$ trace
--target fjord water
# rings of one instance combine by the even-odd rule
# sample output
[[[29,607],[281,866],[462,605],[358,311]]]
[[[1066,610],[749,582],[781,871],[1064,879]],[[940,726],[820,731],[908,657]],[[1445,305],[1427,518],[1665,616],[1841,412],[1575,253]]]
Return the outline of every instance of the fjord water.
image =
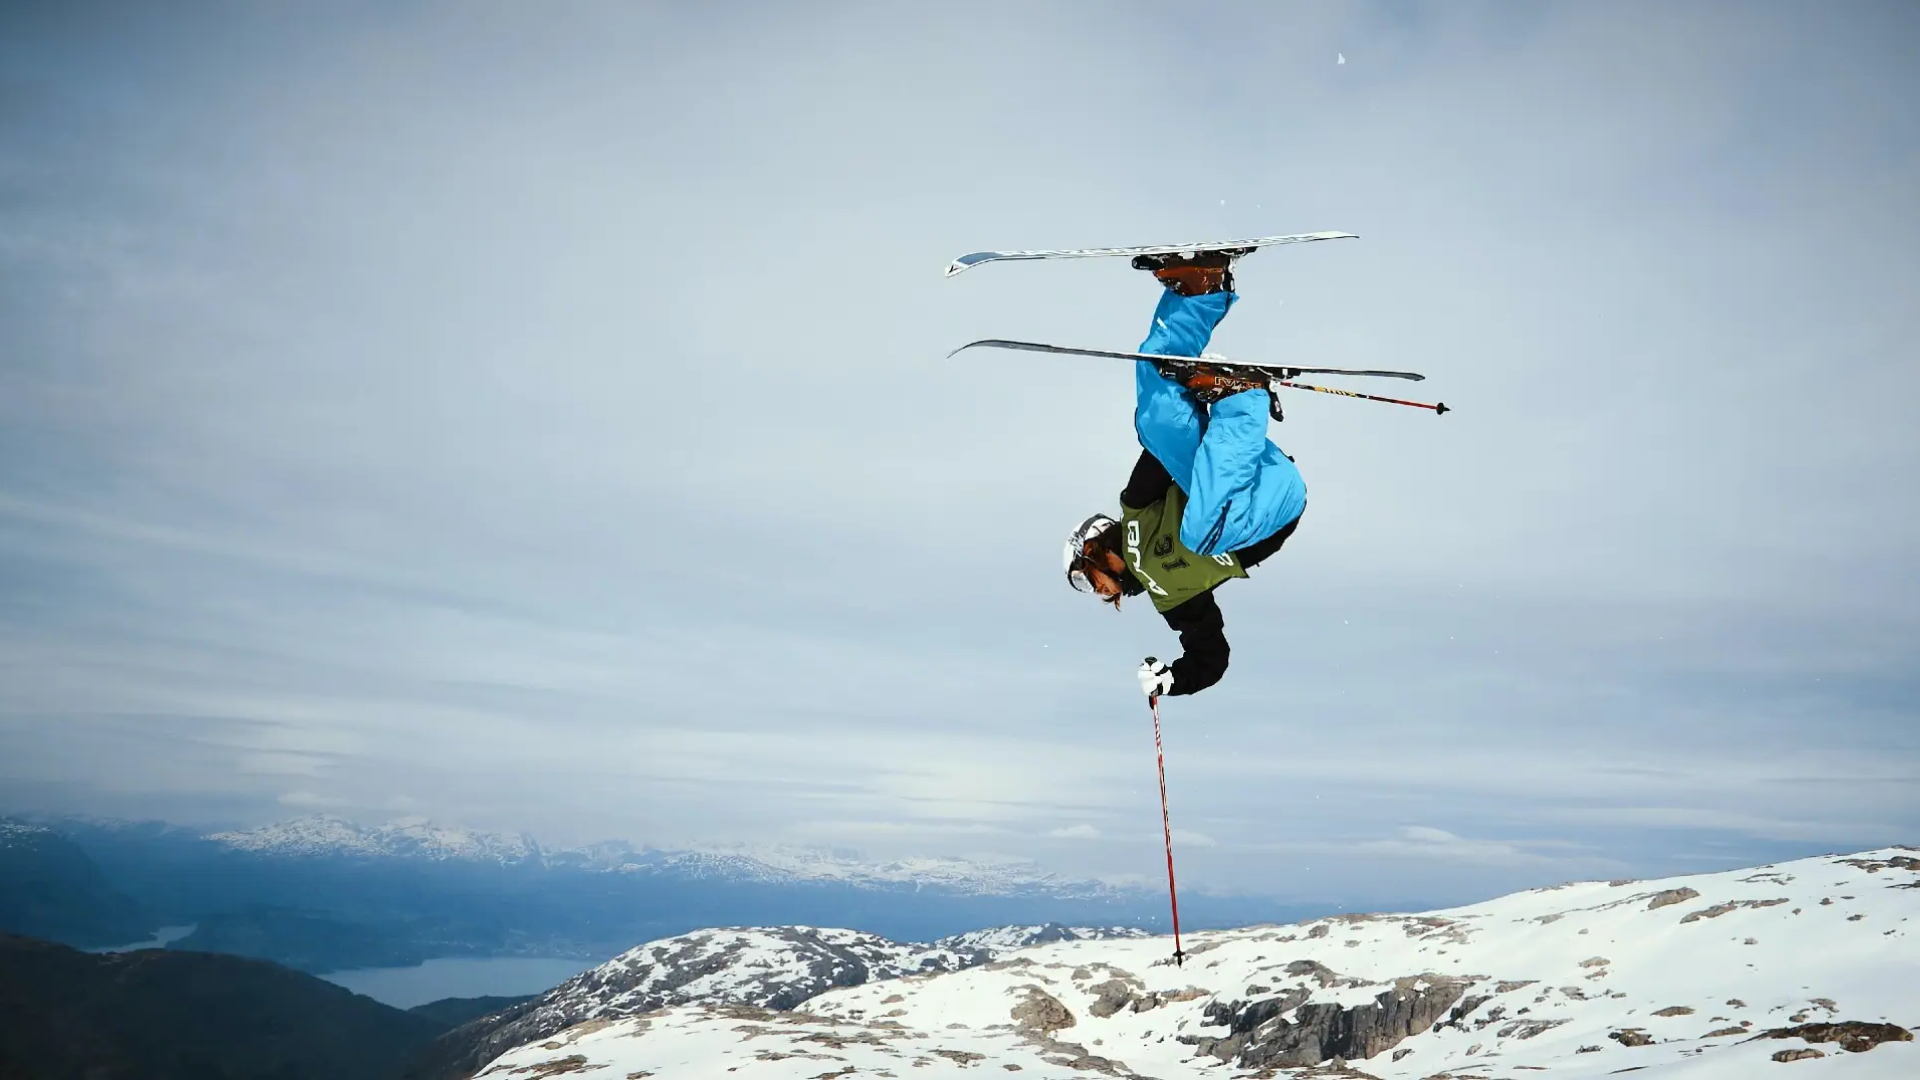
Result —
[[[411,967],[368,968],[328,973],[321,978],[394,1007],[405,1009],[446,998],[529,995],[546,991],[598,962],[558,958],[496,957],[488,958],[436,958]]]

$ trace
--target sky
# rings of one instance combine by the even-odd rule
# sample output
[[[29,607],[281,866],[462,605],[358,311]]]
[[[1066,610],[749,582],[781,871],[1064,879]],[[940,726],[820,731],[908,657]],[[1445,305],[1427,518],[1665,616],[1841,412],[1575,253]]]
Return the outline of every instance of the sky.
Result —
[[[1108,613],[1061,581],[1060,542],[1087,513],[1113,509],[1137,450],[1123,362],[948,350],[990,336],[1129,350],[1143,337],[1159,286],[1119,260],[999,264],[943,280],[949,259],[982,248],[1105,246],[1338,229],[1361,237],[1252,255],[1213,349],[1251,362],[1424,371],[1428,382],[1370,387],[1448,403],[1448,415],[1292,392],[1271,437],[1298,460],[1310,507],[1283,554],[1220,592],[1234,663],[1219,687],[1163,703],[1169,794],[1183,885],[1343,903],[1454,902],[1575,878],[1679,874],[1920,839],[1920,304],[1920,11],[1908,4],[613,4],[55,4],[0,5],[0,808],[249,825],[317,812],[529,831],[543,841],[832,846],[866,853],[1028,860],[1060,873],[1153,881],[1161,853],[1150,717],[1132,669],[1179,646],[1145,603]]]

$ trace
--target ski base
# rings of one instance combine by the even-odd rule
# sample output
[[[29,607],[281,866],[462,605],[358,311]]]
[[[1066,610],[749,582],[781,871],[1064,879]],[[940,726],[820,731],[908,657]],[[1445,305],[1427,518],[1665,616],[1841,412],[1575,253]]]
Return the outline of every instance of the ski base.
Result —
[[[1143,361],[1180,366],[1204,364],[1229,372],[1237,370],[1255,372],[1269,377],[1289,379],[1302,374],[1330,374],[1363,377],[1393,378],[1414,381],[1424,381],[1425,376],[1419,373],[1400,371],[1301,367],[1245,363],[1212,353],[1196,357],[1092,349],[1004,339],[982,339],[962,346],[949,353],[950,357],[968,349],[985,347],[1066,355],[1075,355]]]
[[[947,266],[944,276],[951,277],[975,266],[997,261],[1012,261],[1191,253],[1235,249],[1255,249],[1273,246],[1345,238],[1358,238],[1356,234],[1334,231],[1164,245],[1071,249],[984,251],[967,254],[955,259]]]

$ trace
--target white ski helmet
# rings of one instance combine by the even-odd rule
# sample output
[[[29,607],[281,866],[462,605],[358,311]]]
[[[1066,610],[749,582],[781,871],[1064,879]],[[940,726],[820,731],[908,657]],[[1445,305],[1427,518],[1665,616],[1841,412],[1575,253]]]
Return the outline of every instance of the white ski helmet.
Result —
[[[1064,567],[1069,582],[1076,591],[1091,593],[1095,590],[1084,569],[1085,560],[1084,549],[1086,543],[1117,526],[1118,522],[1104,514],[1096,513],[1084,521],[1075,529],[1066,542],[1063,555]]]

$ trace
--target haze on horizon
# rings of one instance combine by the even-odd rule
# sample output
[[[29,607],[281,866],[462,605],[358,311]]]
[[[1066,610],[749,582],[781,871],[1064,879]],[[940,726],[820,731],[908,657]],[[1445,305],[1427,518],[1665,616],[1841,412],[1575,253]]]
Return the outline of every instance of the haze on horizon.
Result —
[[[1920,838],[1920,365],[1920,73],[1920,10],[1907,4],[1244,3],[1191,11],[1160,5],[263,5],[196,1],[175,5],[9,3],[0,25],[0,807],[243,825],[326,811],[369,822],[407,814],[573,842],[820,844],[869,854],[1024,858],[1073,876],[1155,875],[1160,841],[1149,722],[1131,668],[1178,646],[1145,604],[1110,616],[1061,584],[1057,550],[1070,526],[1113,501],[1134,457],[1129,371],[1100,361],[944,353],[990,335],[1132,349],[1158,287],[1117,260],[995,266],[941,279],[958,253],[1336,229],[1362,237],[1254,255],[1214,348],[1248,360],[1421,370],[1449,416],[1296,393],[1271,436],[1300,461],[1311,508],[1281,558],[1221,593],[1235,663],[1220,687],[1164,707],[1182,883],[1308,899],[1465,899],[1578,877],[1663,876]]]

